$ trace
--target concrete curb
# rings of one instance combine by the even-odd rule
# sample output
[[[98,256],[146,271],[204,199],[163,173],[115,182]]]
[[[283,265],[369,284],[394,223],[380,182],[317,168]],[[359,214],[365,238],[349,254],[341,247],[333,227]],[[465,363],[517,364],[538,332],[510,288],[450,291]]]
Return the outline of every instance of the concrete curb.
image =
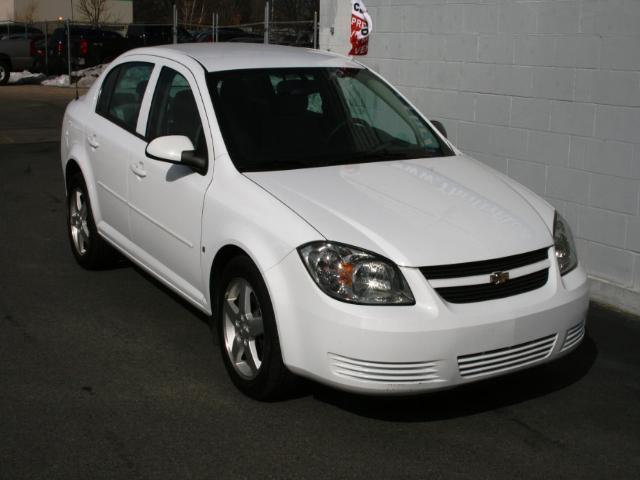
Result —
[[[619,310],[638,316],[637,318],[640,319],[640,293],[632,291],[616,285],[612,284],[600,279],[590,277],[590,295],[592,300],[610,307]]]

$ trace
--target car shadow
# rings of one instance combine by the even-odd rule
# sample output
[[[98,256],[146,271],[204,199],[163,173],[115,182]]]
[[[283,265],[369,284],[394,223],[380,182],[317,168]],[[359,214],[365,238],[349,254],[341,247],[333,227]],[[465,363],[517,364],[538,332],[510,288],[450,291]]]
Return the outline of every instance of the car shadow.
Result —
[[[590,371],[599,353],[595,342],[588,334],[578,348],[566,356],[549,363],[503,376],[463,385],[453,389],[406,396],[375,396],[356,394],[335,389],[303,378],[297,377],[286,393],[273,401],[286,402],[311,397],[319,401],[360,416],[386,421],[401,422],[425,422],[462,417],[493,410],[517,404],[561,390],[582,379]],[[154,277],[127,259],[123,259],[123,266],[130,266],[140,275],[187,310],[195,317],[208,326],[215,320],[198,309]],[[217,335],[212,335],[213,345],[219,346]]]
[[[170,183],[190,175],[196,174],[193,169],[182,165],[171,165],[168,169],[165,176],[165,180]]]
[[[206,325],[210,327],[213,318],[209,316],[178,294],[155,277],[128,259],[125,259],[127,266],[131,267],[136,272],[147,281],[172,299],[182,307],[184,308],[195,317]],[[217,344],[217,339],[214,338],[214,343]]]
[[[580,346],[565,357],[553,362],[505,376],[472,383],[449,390],[409,396],[368,396],[343,392],[322,385],[308,383],[306,387],[314,398],[320,401],[357,415],[380,420],[398,422],[425,422],[462,417],[510,406],[561,390],[580,380],[589,372],[598,355],[598,349],[592,338],[587,336]]]

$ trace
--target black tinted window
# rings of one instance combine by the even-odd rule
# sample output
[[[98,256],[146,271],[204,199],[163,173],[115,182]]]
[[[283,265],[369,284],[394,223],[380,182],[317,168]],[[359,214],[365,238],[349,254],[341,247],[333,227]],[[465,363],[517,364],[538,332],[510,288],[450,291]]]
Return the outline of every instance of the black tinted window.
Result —
[[[201,120],[193,93],[186,78],[179,73],[167,67],[163,67],[155,90],[147,128],[147,136],[149,140],[162,136],[173,135],[184,135],[190,139],[196,149],[196,154],[202,158],[207,158],[207,149]]]
[[[118,32],[108,31],[103,31],[102,34],[103,38],[106,39],[119,39],[124,38]]]
[[[312,68],[236,70],[209,74],[208,85],[224,140],[234,164],[241,171],[248,171],[314,167],[352,163],[408,159],[452,155],[451,150],[442,142],[420,115],[386,84],[366,69]]]

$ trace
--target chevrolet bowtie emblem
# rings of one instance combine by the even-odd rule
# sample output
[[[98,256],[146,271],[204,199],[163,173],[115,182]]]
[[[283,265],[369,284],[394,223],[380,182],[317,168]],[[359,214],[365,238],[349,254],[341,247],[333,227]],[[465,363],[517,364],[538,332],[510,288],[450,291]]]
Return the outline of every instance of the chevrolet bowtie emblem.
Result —
[[[509,280],[509,272],[495,272],[490,275],[490,283],[494,285],[501,285],[505,283]]]

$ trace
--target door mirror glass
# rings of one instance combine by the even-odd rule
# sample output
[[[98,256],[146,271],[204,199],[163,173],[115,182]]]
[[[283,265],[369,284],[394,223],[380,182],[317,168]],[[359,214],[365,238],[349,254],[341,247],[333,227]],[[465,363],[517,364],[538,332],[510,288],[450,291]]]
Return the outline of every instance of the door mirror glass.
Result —
[[[446,138],[447,138],[447,132],[443,124],[440,122],[436,120],[431,120],[432,125]]]

